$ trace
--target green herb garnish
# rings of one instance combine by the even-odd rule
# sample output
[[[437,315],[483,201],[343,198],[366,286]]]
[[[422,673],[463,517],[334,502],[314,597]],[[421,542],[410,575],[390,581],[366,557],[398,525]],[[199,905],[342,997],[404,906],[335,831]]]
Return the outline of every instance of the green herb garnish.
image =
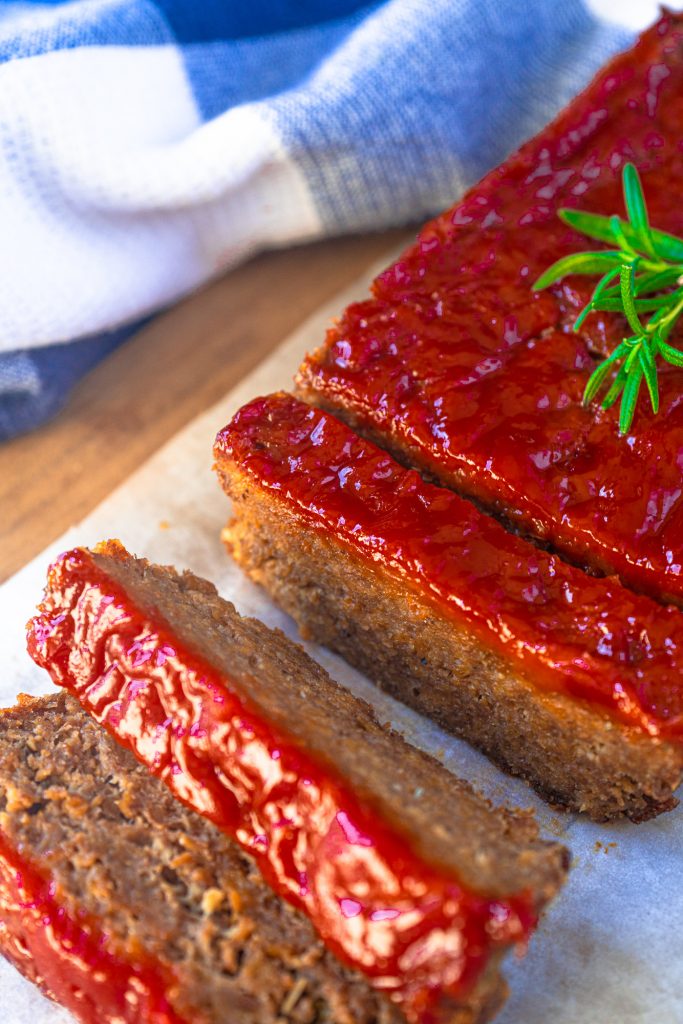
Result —
[[[584,390],[583,403],[589,404],[603,388],[608,387],[601,404],[606,410],[621,398],[619,429],[623,435],[631,428],[643,378],[646,384],[654,414],[659,408],[657,358],[683,368],[683,352],[667,343],[668,336],[683,311],[683,239],[651,228],[639,175],[634,165],[629,163],[623,170],[623,186],[627,220],[567,208],[557,211],[562,221],[584,235],[612,245],[610,249],[572,254],[557,261],[532,285],[533,290],[541,290],[570,274],[602,275],[590,299],[577,318],[572,328],[576,331],[593,311],[619,312],[625,316],[632,331],[592,373]],[[643,314],[650,314],[647,320],[640,319]]]

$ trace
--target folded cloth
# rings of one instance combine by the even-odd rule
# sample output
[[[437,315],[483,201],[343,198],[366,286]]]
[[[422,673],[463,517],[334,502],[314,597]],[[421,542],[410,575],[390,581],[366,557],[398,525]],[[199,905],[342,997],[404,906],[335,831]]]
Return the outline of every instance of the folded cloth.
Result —
[[[149,315],[259,249],[342,232],[376,229],[421,218],[452,202],[463,189],[552,117],[610,55],[629,44],[635,27],[610,21],[598,8],[634,15],[626,0],[617,5],[600,0],[316,0],[81,0],[71,3],[0,3],[0,221],[4,243],[0,251],[0,437],[30,428],[57,409],[75,380]],[[649,0],[633,0],[638,21],[655,14]]]

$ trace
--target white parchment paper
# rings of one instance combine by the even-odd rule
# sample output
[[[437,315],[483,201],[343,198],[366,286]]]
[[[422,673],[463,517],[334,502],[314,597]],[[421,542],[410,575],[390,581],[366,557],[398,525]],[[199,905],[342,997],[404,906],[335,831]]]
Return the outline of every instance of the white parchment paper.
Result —
[[[545,917],[524,959],[510,959],[506,969],[512,992],[499,1024],[683,1024],[683,815],[680,809],[644,825],[597,826],[573,816],[560,816],[545,806],[523,783],[506,777],[475,752],[379,692],[368,681],[326,650],[307,644],[308,650],[332,675],[375,705],[382,721],[390,721],[413,742],[439,757],[451,770],[470,779],[495,801],[535,807],[544,833],[560,837],[573,851],[574,863],[568,884]],[[296,637],[294,626],[230,561],[219,541],[219,532],[229,513],[229,505],[211,471],[213,437],[238,407],[253,396],[288,387],[304,350],[320,342],[327,322],[349,301],[364,294],[369,276],[338,297],[308,321],[234,391],[178,434],[94,511],[0,588],[2,643],[0,654],[0,706],[12,705],[18,692],[48,693],[52,684],[25,654],[24,626],[41,594],[48,563],[60,550],[117,536],[131,551],[163,563],[171,563],[210,578],[241,612],[254,615]],[[0,959],[0,1024],[68,1024],[73,1018],[44,998]]]

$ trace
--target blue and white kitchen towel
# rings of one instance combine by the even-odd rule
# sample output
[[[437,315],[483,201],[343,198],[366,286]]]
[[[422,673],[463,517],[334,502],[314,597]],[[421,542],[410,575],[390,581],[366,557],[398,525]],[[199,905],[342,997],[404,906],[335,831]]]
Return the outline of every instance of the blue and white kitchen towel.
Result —
[[[346,231],[371,230],[422,218],[451,203],[461,191],[542,125],[589,80],[596,68],[657,14],[651,0],[227,0],[81,0],[53,3],[0,2],[0,438],[37,425],[60,406],[74,380],[131,332],[131,326],[257,250]]]

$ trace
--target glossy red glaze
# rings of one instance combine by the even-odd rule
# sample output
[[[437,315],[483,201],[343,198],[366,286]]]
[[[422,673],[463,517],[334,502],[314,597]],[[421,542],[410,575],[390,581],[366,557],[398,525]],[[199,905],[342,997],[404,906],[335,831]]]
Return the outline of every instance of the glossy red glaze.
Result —
[[[596,280],[572,277],[551,292],[531,293],[529,284],[558,257],[594,244],[564,226],[556,214],[562,205],[608,213],[623,212],[620,172],[628,159],[640,167],[653,225],[683,235],[683,209],[678,192],[683,173],[683,16],[667,15],[628,53],[614,60],[556,121],[468,193],[462,201],[424,228],[414,246],[373,282],[374,297],[350,307],[319,350],[303,363],[300,381],[322,406],[350,417],[354,425],[441,481],[505,515],[579,564],[618,574],[629,585],[660,600],[683,601],[683,370],[662,366],[660,415],[653,416],[643,391],[630,437],[618,436],[618,409],[583,408],[582,392],[599,354],[611,349],[626,331],[621,319],[605,314],[589,318],[578,337],[568,329]],[[680,346],[683,332],[671,339]]]
[[[45,877],[0,832],[0,953],[49,996],[68,1009],[84,1024],[183,1024],[183,1020],[174,1013],[166,997],[169,981],[164,971],[150,963],[132,963],[110,951],[107,936],[83,915],[71,916],[60,903],[53,883]]]
[[[149,616],[95,564],[86,551],[77,549],[62,556],[51,569],[44,603],[29,627],[29,652],[56,682],[75,694],[87,710],[171,788],[175,795],[239,842],[256,860],[267,883],[310,917],[327,946],[400,1005],[409,1021],[426,1024],[443,1020],[444,1007],[468,991],[496,948],[526,940],[536,921],[531,901],[524,893],[502,900],[469,891],[447,869],[428,864],[411,850],[410,842],[381,817],[373,806],[350,790],[323,756],[301,748],[279,728],[273,728],[252,701],[238,695],[239,687],[187,648],[158,616]]]
[[[357,436],[342,422],[283,393],[248,403],[218,436],[215,457],[231,459],[253,482],[309,526],[360,555],[369,572],[383,572],[411,586],[493,650],[517,661],[523,674],[535,685],[601,706],[617,718],[651,735],[683,741],[683,613],[674,607],[665,608],[622,587],[616,579],[594,578],[506,531],[496,521],[450,491],[424,482],[417,472],[403,468],[381,449]]]

